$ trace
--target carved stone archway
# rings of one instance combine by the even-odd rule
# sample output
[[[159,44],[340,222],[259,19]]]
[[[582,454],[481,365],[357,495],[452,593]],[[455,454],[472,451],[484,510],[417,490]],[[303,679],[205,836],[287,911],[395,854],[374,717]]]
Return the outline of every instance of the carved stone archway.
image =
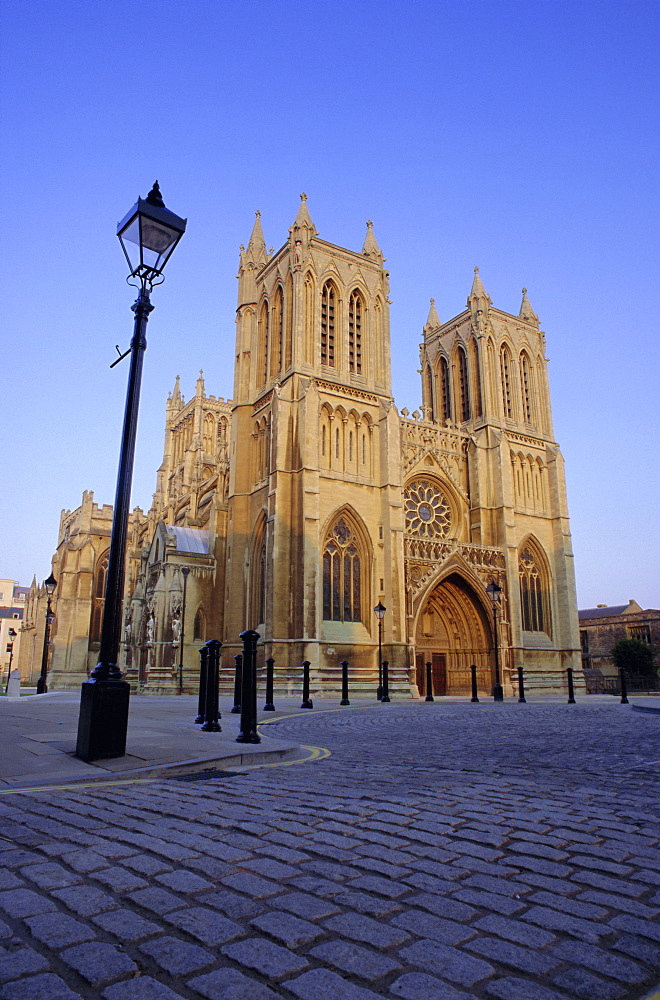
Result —
[[[479,692],[489,694],[494,680],[493,643],[491,623],[481,602],[469,582],[459,572],[453,572],[441,580],[426,597],[417,617],[414,641],[417,682],[420,693],[426,695],[426,678],[425,663],[430,662],[433,668],[433,696],[454,695],[469,695],[471,688],[471,665],[476,663]]]

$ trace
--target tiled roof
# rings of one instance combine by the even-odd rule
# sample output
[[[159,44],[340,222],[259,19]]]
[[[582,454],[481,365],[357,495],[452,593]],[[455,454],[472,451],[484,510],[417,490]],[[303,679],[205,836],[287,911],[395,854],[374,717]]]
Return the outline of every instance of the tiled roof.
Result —
[[[578,616],[579,620],[593,618],[610,617],[623,614],[629,606],[628,604],[620,606],[598,607],[590,609],[578,610]]]
[[[15,607],[14,608],[0,607],[0,618],[9,619],[18,618],[16,619],[23,620],[23,608]]]

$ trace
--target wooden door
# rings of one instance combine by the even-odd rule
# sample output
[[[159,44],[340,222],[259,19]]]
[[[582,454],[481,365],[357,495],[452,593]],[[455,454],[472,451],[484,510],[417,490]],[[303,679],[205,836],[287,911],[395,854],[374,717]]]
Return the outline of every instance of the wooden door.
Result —
[[[426,683],[425,654],[421,652],[416,652],[416,683],[421,696],[425,696],[426,692]]]
[[[447,695],[446,661],[445,654],[433,652],[432,657],[432,667],[433,691],[434,695],[443,696]]]

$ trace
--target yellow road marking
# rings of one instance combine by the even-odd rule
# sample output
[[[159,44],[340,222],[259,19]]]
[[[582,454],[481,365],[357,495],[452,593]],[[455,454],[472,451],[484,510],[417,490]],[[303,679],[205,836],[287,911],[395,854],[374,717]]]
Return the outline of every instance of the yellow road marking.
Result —
[[[164,776],[157,776],[116,780],[105,780],[101,778],[93,781],[70,784],[57,784],[14,789],[0,789],[0,795],[23,794],[30,794],[40,792],[60,791],[134,784],[135,783],[151,783],[162,780]],[[243,770],[247,770],[268,767],[290,766],[325,759],[331,755],[331,751],[326,748],[300,745],[302,749],[310,751],[308,756],[294,760],[288,761],[265,762],[261,764],[249,765],[233,765]],[[293,717],[306,715],[306,712],[299,712],[292,715],[280,716],[276,718],[263,720],[258,724],[257,728]],[[341,708],[320,710],[318,714],[343,710]]]
[[[265,762],[263,764],[245,765],[235,765],[242,770],[256,769],[267,767],[283,767],[325,759],[331,755],[331,751],[326,748],[303,745],[301,744],[301,749],[310,751],[309,755],[303,758],[287,761]]]

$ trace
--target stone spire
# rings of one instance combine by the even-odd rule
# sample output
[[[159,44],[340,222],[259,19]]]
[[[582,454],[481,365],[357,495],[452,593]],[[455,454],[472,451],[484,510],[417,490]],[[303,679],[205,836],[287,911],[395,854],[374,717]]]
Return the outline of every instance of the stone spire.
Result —
[[[527,322],[531,323],[538,326],[539,320],[537,315],[535,314],[527,296],[527,289],[523,287],[522,292],[523,296],[519,313],[519,317]]]
[[[430,298],[430,306],[425,328],[430,330],[437,329],[441,324],[435,305],[435,298]]]
[[[491,300],[485,289],[479,272],[479,267],[474,267],[474,277],[471,292],[468,301],[468,306],[470,303],[470,299],[475,298],[485,300],[490,306]]]
[[[306,228],[309,236],[317,234],[317,231],[311,217],[307,204],[307,195],[303,192],[300,196],[301,202],[297,215],[292,228],[292,232],[298,229]]]
[[[173,392],[168,397],[167,404],[167,408],[177,412],[182,408],[185,402],[180,390],[180,376],[177,374]]]
[[[362,254],[365,256],[382,262],[384,258],[373,232],[373,222],[370,220],[366,222],[367,230],[362,250]]]
[[[261,211],[255,211],[255,220],[247,249],[242,255],[244,261],[253,263],[258,266],[262,266],[266,262],[268,255],[267,256],[266,244],[260,220],[261,216]]]
[[[199,370],[199,376],[196,383],[196,396],[200,397],[204,396],[205,386],[203,375],[203,370]]]
[[[478,267],[475,267],[472,288],[467,300],[467,307],[471,311],[474,329],[477,333],[481,333],[485,332],[485,323],[487,319],[491,300],[485,289],[480,276]]]

